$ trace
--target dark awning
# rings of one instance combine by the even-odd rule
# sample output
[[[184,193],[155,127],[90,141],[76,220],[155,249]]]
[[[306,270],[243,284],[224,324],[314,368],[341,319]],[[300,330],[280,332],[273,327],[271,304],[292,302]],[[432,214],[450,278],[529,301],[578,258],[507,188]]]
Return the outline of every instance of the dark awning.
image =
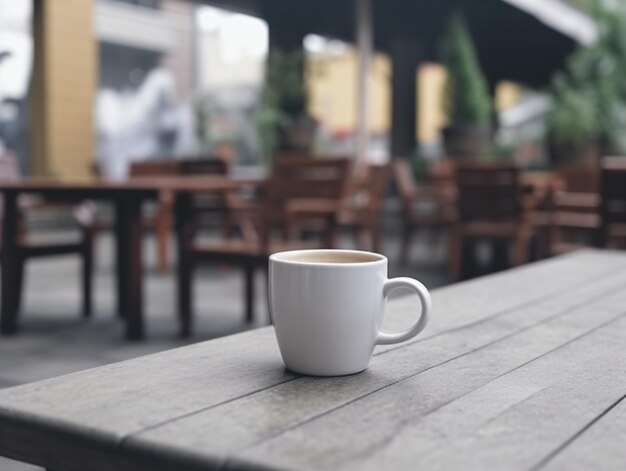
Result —
[[[374,37],[376,49],[384,51],[389,50],[391,42],[398,37],[406,38],[415,44],[415,51],[426,60],[437,60],[440,41],[450,15],[456,11],[462,12],[467,20],[477,47],[482,65],[489,80],[493,83],[505,79],[536,87],[545,85],[552,75],[553,71],[561,66],[565,57],[581,44],[587,44],[595,40],[596,30],[593,22],[588,16],[559,0],[373,0]],[[354,0],[204,0],[205,3],[260,16],[268,21],[271,29],[278,30],[283,37],[298,37],[311,33],[334,37],[351,42],[355,35]]]

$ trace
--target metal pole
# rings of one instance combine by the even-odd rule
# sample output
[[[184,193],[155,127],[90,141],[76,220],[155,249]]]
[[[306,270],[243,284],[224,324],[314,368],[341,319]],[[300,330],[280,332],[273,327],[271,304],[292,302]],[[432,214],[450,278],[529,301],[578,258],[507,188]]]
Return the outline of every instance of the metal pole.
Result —
[[[356,4],[356,41],[358,53],[357,98],[356,141],[356,167],[360,169],[366,164],[368,157],[368,149],[369,133],[368,124],[369,102],[369,93],[368,81],[373,45],[373,35],[371,5],[371,0],[355,0]]]

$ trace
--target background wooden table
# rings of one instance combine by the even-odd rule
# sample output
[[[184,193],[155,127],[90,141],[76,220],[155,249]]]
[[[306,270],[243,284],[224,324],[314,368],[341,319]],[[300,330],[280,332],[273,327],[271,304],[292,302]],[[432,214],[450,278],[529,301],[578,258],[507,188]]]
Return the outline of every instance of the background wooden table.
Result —
[[[25,194],[37,194],[48,200],[80,202],[87,199],[102,200],[112,203],[115,212],[116,266],[118,312],[126,321],[126,335],[128,339],[137,340],[144,337],[143,306],[142,226],[141,207],[146,200],[156,200],[161,192],[168,191],[181,199],[180,205],[182,214],[178,214],[177,230],[179,234],[189,222],[186,218],[189,195],[194,194],[226,191],[235,187],[235,182],[227,176],[184,176],[180,177],[145,177],[123,182],[115,182],[93,179],[66,181],[33,178],[0,183],[0,194],[4,199],[4,216],[2,220],[2,290],[0,321],[0,333],[13,334],[18,330],[18,314],[15,299],[15,283],[17,244],[18,197]]]
[[[467,469],[564,469],[626,469],[626,361],[626,255],[610,252],[584,251],[434,291],[432,321],[420,337],[401,345],[378,347],[369,369],[361,374],[339,378],[299,377],[284,370],[271,327],[5,390],[0,392],[0,454],[60,470],[143,470],[258,469],[415,469],[434,470]],[[389,329],[399,328],[412,320],[413,298],[407,297],[389,303]]]

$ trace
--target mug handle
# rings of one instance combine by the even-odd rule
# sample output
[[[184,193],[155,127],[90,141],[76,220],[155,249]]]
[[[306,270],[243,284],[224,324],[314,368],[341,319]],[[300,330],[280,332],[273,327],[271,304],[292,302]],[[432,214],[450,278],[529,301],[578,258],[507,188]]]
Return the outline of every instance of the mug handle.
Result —
[[[415,292],[418,296],[421,302],[421,310],[420,317],[413,326],[406,330],[398,333],[387,333],[380,331],[376,343],[378,345],[385,345],[398,343],[409,339],[419,334],[425,327],[428,321],[432,304],[430,295],[426,287],[418,281],[407,277],[401,277],[386,280],[383,289],[383,295],[386,299],[390,292],[400,287],[408,288]]]

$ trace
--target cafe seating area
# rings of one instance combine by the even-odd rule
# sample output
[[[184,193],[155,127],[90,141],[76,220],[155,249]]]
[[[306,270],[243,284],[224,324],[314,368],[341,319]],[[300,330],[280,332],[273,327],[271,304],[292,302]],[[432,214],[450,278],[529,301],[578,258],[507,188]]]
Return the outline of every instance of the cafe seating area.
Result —
[[[81,275],[73,258],[61,256],[64,250],[44,249],[37,254],[55,254],[32,264],[25,277],[24,293],[14,301],[21,312],[17,333],[3,339],[0,351],[9,351],[17,366],[0,375],[0,386],[10,386],[238,332],[270,324],[265,286],[269,254],[283,249],[325,247],[377,250],[389,257],[391,274],[412,274],[433,288],[493,270],[508,268],[586,247],[626,248],[626,198],[626,159],[611,157],[602,160],[593,190],[572,186],[560,171],[528,171],[512,165],[461,162],[444,164],[449,173],[443,178],[438,164],[433,177],[417,181],[402,158],[388,165],[365,167],[359,174],[352,159],[283,155],[268,178],[240,179],[229,171],[220,175],[232,183],[221,183],[193,174],[185,185],[157,170],[172,167],[155,165],[147,175],[134,174],[128,179],[144,190],[159,183],[163,188],[150,199],[160,205],[163,191],[170,192],[170,213],[164,217],[173,218],[166,239],[172,262],[166,271],[161,264],[160,235],[143,215],[141,219],[142,285],[145,329],[143,342],[123,342],[126,319],[117,316],[114,291],[119,283],[113,225],[100,224],[103,205],[90,200],[77,204],[51,201],[52,208],[69,213],[68,224],[56,229],[62,237],[75,220],[90,222],[86,227],[96,230],[89,249],[89,267],[93,269],[92,316],[82,318],[73,313],[76,305],[87,307],[78,297]],[[29,215],[32,232],[50,233],[50,229]],[[20,205],[18,214],[30,214],[32,205]],[[204,181],[213,183],[211,192],[196,186]],[[19,185],[19,178],[11,177],[5,186]],[[35,201],[35,196],[23,194],[24,201]],[[79,208],[90,216],[79,220]],[[156,217],[163,217],[162,207],[157,207]],[[208,210],[210,224],[202,224]],[[490,247],[487,257],[479,248]]]
[[[225,273],[242,273],[242,290],[229,298],[231,303],[241,307],[242,326],[257,322],[256,306],[266,304],[266,296],[254,274],[266,271],[269,254],[284,250],[319,247],[369,250],[385,254],[399,267],[415,266],[411,256],[415,243],[442,247],[443,259],[430,262],[452,282],[515,266],[585,247],[622,247],[624,240],[623,182],[624,158],[608,156],[592,174],[588,168],[533,172],[513,165],[449,159],[437,163],[423,181],[416,181],[406,160],[398,158],[385,165],[360,165],[354,159],[300,154],[280,154],[267,177],[239,179],[226,161],[209,156],[133,164],[127,182],[121,185],[96,176],[90,189],[58,183],[28,187],[15,172],[5,171],[4,197],[28,202],[39,201],[39,210],[50,204],[71,214],[80,233],[78,242],[29,246],[23,233],[50,232],[35,226],[26,230],[25,217],[35,206],[22,204],[10,205],[3,216],[3,237],[16,240],[14,263],[3,263],[4,288],[13,294],[3,298],[2,325],[5,333],[19,333],[24,264],[28,257],[77,252],[81,257],[82,312],[87,317],[92,311],[93,270],[99,270],[93,247],[104,234],[116,233],[117,301],[133,318],[119,317],[126,325],[129,338],[143,338],[151,315],[144,305],[143,286],[148,266],[134,247],[144,253],[144,238],[154,239],[156,270],[160,275],[171,277],[176,301],[177,331],[183,338],[194,334],[193,321],[199,315],[208,316],[211,310],[194,315],[200,267],[206,263]],[[106,222],[102,209],[108,200],[115,202],[116,219]],[[5,170],[10,168],[9,156],[3,158]],[[142,217],[137,226],[132,222],[135,214]],[[96,203],[103,193],[105,203]],[[389,249],[389,241],[399,249]],[[78,289],[70,283],[65,289]],[[168,260],[174,254],[175,264]]]

